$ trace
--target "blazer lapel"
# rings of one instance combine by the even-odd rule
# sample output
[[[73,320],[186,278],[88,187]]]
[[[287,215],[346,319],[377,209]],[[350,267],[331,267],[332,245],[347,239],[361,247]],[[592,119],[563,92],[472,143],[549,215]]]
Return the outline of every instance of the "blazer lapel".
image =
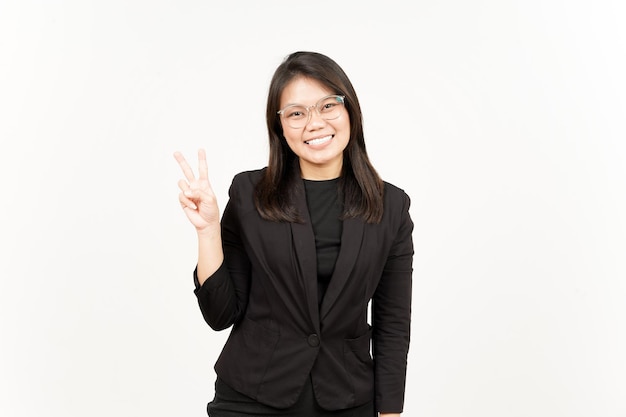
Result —
[[[323,320],[341,292],[347,281],[351,271],[356,261],[360,248],[364,230],[364,224],[362,219],[346,219],[343,223],[340,251],[336,263],[332,276],[320,309],[320,319]]]
[[[317,263],[315,243],[315,237],[309,215],[303,182],[299,182],[296,188],[295,197],[297,209],[304,223],[291,223],[292,237],[295,252],[299,267],[299,278],[304,288],[310,316],[315,331],[319,334],[320,330],[319,325],[319,317],[317,279]]]

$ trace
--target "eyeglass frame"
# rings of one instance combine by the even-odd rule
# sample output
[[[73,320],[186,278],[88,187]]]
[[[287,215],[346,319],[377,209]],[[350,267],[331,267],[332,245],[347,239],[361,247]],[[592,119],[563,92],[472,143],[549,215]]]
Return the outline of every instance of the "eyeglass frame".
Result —
[[[280,110],[276,112],[280,116],[284,115],[284,111],[292,107],[303,107],[307,113],[307,119],[301,128],[307,125],[310,121],[311,116],[312,112],[309,110],[314,107],[318,115],[324,120],[334,120],[340,117],[341,113],[332,119],[328,119],[323,116],[318,106],[321,103],[325,100],[329,98],[335,97],[341,99],[341,103],[345,110],[345,95],[339,95],[333,94],[322,97],[318,100],[314,105],[306,106],[299,104],[291,104]],[[290,125],[291,128],[298,129],[293,127]],[[289,122],[286,123],[289,124]]]

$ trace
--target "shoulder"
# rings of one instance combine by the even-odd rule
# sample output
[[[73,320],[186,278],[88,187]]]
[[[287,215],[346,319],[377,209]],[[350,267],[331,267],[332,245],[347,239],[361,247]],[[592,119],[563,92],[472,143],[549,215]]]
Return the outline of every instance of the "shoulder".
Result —
[[[241,216],[247,213],[256,212],[254,200],[255,189],[257,184],[262,177],[266,168],[260,169],[240,172],[234,176],[228,191],[229,199],[227,206],[231,213],[236,211]]]
[[[385,204],[393,203],[394,205],[397,204],[404,203],[408,206],[410,203],[410,198],[406,192],[401,188],[395,185],[388,182],[384,182],[384,196]]]
[[[383,219],[381,223],[387,230],[395,236],[394,239],[398,242],[410,243],[412,240],[412,235],[414,224],[411,218],[410,210],[411,200],[408,194],[401,188],[389,183],[384,182],[384,206]]]
[[[234,176],[231,187],[232,188],[234,187],[238,189],[253,189],[260,180],[264,174],[267,168],[245,171],[239,173]]]
[[[384,182],[384,202],[383,223],[389,225],[399,225],[411,223],[409,211],[411,203],[410,197],[408,195],[403,189],[388,182]]]

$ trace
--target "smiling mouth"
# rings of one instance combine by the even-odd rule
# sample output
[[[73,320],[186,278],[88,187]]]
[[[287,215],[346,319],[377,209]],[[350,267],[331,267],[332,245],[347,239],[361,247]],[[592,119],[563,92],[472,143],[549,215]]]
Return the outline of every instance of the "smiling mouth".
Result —
[[[330,141],[333,137],[333,135],[329,135],[324,137],[314,139],[307,141],[304,142],[305,144],[310,145],[315,145],[324,143]]]

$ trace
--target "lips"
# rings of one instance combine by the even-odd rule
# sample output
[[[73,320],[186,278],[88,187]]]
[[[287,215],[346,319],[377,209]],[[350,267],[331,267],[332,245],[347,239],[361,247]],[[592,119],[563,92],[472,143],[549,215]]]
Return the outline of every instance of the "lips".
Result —
[[[329,135],[327,136],[326,136],[309,140],[304,142],[305,144],[310,145],[319,145],[325,143],[329,141],[333,138],[333,135]]]

